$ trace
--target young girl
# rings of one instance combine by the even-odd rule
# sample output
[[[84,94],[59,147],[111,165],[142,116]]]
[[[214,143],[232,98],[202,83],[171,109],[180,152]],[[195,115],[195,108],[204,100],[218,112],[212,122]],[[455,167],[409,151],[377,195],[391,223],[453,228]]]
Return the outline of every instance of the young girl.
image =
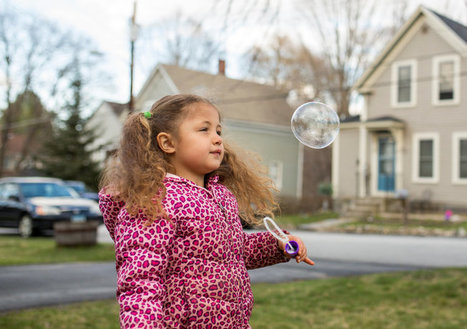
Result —
[[[206,99],[193,95],[174,95],[164,97],[155,103],[149,112],[131,114],[125,122],[120,147],[103,172],[100,205],[106,226],[115,243],[117,275],[117,296],[120,307],[120,326],[124,328],[248,328],[253,301],[247,270],[288,261],[289,257],[283,252],[284,244],[276,240],[267,232],[248,234],[243,232],[240,217],[249,223],[256,224],[265,216],[271,216],[276,206],[273,196],[271,181],[248,167],[222,140],[220,114],[216,107]],[[297,261],[311,263],[306,254],[306,248],[299,238],[290,236],[301,246]]]

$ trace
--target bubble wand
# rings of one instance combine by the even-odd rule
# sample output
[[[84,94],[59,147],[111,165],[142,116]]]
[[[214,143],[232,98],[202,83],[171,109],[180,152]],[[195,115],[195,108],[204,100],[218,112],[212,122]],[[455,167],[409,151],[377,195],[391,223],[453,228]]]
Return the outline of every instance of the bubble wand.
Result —
[[[292,240],[289,240],[288,236],[281,230],[275,222],[274,220],[269,217],[265,217],[263,220],[264,224],[266,228],[271,234],[274,237],[285,244],[285,252],[294,259],[296,257],[299,251],[299,245],[296,241]],[[269,222],[273,225],[274,229],[274,230],[269,227],[269,223],[267,222]],[[310,265],[314,265],[314,261],[313,263],[312,260]]]

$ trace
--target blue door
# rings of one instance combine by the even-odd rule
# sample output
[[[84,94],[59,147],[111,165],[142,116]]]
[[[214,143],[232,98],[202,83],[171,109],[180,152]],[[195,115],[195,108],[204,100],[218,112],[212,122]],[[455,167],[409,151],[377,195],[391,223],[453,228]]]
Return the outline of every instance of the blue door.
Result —
[[[378,137],[378,190],[386,192],[394,192],[395,188],[395,144],[394,139],[390,136]]]

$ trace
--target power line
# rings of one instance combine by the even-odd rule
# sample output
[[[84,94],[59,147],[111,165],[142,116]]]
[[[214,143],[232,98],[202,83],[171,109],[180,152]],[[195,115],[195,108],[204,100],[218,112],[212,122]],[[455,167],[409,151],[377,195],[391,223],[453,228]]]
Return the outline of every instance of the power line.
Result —
[[[12,123],[8,128],[2,127],[0,127],[0,131],[5,130],[9,130],[24,127],[39,124],[52,121],[50,117],[39,117],[41,118],[27,120],[23,120],[18,122]]]
[[[395,82],[393,81],[383,81],[383,82],[371,84],[371,87],[383,87],[387,86],[394,85]],[[417,82],[423,82],[432,81],[436,78],[433,76],[426,76],[428,77],[418,78],[410,81]],[[458,74],[457,76],[460,78],[466,76],[467,76],[467,71],[463,72],[460,72],[459,76]],[[456,75],[452,77],[456,78]]]

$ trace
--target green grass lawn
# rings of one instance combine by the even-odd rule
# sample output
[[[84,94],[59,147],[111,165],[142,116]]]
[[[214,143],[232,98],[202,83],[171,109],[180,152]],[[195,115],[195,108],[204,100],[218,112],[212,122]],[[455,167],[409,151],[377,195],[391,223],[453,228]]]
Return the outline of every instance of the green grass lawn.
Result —
[[[53,238],[47,237],[37,237],[25,239],[15,236],[0,236],[0,266],[29,264],[50,263],[78,262],[99,261],[114,261],[115,257],[113,244],[98,244],[94,246],[66,247],[57,247]]]
[[[276,284],[259,284],[253,285],[255,304],[251,320],[251,324],[254,329],[290,329],[317,328],[336,329],[347,328],[384,329],[388,328],[435,329],[466,329],[467,319],[467,268],[382,274],[377,274],[344,278],[336,278]],[[118,307],[115,301],[89,302],[64,306],[20,311],[0,315],[0,328],[5,329],[21,328],[26,329],[103,329],[118,328]]]
[[[95,246],[85,247],[57,247],[53,238],[49,237],[36,237],[25,239],[15,236],[0,236],[0,266],[29,264],[50,263],[75,262],[96,261],[111,261],[115,260],[113,244],[99,244]],[[294,215],[282,216],[277,219],[277,223],[284,228],[292,229],[297,227],[301,224],[319,221],[329,218],[337,218],[339,214],[330,212],[308,215]]]

